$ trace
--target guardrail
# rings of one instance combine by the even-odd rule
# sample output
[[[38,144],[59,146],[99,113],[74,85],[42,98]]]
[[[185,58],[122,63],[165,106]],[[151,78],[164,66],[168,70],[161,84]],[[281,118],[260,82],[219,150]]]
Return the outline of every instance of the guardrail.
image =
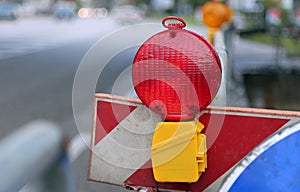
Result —
[[[228,56],[224,39],[224,35],[223,31],[219,31],[215,33],[214,38],[214,47],[216,50],[220,58],[222,67],[222,75],[221,84],[218,92],[216,96],[211,105],[222,106],[226,105],[226,88],[228,72]]]
[[[17,130],[16,132],[0,141],[0,191],[7,191],[11,192],[16,191],[41,191],[45,192],[49,191],[64,192],[74,191],[74,187],[72,177],[70,174],[70,164],[67,157],[63,143],[63,136],[59,127],[51,122],[39,120],[27,124]]]

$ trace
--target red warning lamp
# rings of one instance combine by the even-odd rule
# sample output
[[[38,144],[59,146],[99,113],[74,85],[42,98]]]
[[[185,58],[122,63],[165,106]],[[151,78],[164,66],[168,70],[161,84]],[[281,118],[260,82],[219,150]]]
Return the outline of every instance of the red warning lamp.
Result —
[[[160,32],[147,40],[139,49],[135,57],[133,64],[133,81],[137,94],[144,104],[152,110],[160,115],[167,121],[183,121],[192,120],[197,112],[209,105],[214,98],[220,85],[221,79],[221,65],[218,55],[208,41],[201,36],[191,31],[183,29],[186,25],[183,19],[174,16],[170,16],[163,19],[162,23],[168,30]]]
[[[203,109],[212,101],[216,94],[220,85],[221,79],[221,66],[219,58],[211,45],[201,36],[193,32],[183,29],[186,25],[185,21],[178,17],[170,16],[162,20],[162,25],[168,29],[157,34],[148,39],[139,49],[134,59],[132,71],[133,81],[137,94],[146,106],[155,112],[161,115],[164,121],[157,124],[153,136],[151,150],[151,155],[152,167],[154,178],[157,182],[182,182],[189,183],[196,182],[207,167],[207,159],[206,136],[201,132],[205,126],[195,118],[196,113]]]

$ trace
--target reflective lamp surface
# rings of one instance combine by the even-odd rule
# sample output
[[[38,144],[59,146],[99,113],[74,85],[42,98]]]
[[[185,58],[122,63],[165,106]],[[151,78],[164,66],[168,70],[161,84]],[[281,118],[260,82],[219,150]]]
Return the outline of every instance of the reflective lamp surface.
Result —
[[[221,79],[221,66],[219,58],[212,46],[201,36],[188,30],[180,29],[170,28],[167,30],[159,33],[153,36],[144,43],[139,49],[135,57],[133,64],[133,81],[137,94],[144,104],[157,113],[161,115],[166,121],[181,121],[193,119],[196,113],[205,108],[212,101],[216,94],[220,85]]]

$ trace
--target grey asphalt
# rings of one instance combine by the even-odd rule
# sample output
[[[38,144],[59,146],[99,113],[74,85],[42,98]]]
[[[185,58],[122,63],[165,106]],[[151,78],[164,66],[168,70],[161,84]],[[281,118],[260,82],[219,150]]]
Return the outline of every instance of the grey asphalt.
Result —
[[[0,43],[0,85],[1,91],[0,104],[1,108],[0,112],[1,132],[0,138],[2,138],[28,121],[41,118],[56,122],[63,126],[64,122],[72,117],[72,90],[74,77],[78,66],[85,54],[96,41],[100,38],[118,27],[118,25],[110,19],[96,20],[84,20],[74,19],[69,22],[63,21],[58,21],[51,18],[26,18],[11,22],[4,21],[0,23],[1,30]],[[75,128],[64,131],[67,137],[73,136],[78,131]]]
[[[0,113],[1,131],[1,138],[25,123],[34,119],[42,118],[57,122],[62,122],[64,119],[72,114],[71,97],[73,80],[76,70],[76,68],[90,45],[91,44],[85,42],[78,45],[70,45],[34,53],[27,55],[6,59],[0,61],[0,79],[1,95],[0,99],[1,107]]]

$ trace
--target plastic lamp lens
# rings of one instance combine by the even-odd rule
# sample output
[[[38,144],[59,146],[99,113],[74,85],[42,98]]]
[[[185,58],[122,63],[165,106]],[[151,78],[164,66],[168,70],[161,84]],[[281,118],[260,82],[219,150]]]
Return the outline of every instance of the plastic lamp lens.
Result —
[[[214,98],[220,85],[221,79],[221,66],[219,58],[213,48],[202,36],[186,30],[173,28],[159,33],[150,38],[141,46],[136,55],[133,64],[133,81],[137,94],[145,105],[155,112],[161,115],[166,121],[176,121],[191,120],[198,111],[205,108]]]

